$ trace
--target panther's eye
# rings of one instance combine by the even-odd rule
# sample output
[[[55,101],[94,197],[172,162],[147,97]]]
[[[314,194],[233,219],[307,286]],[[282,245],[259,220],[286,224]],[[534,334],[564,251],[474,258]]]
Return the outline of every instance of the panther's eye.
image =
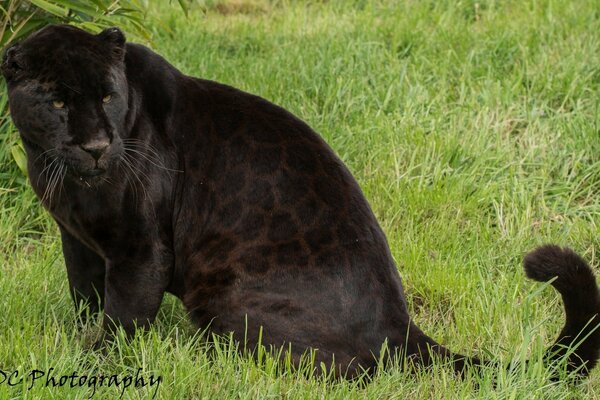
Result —
[[[106,104],[107,103],[108,103],[112,100],[112,96],[113,95],[109,94],[107,95],[102,98],[102,102]]]
[[[53,107],[57,109],[61,109],[64,108],[65,104],[63,101],[58,100],[54,100],[52,103]]]

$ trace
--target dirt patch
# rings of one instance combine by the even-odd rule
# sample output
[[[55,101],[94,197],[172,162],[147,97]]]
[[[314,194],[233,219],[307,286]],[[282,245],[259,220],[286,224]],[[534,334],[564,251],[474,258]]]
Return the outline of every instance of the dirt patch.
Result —
[[[223,1],[216,4],[214,8],[217,12],[223,15],[229,15],[244,14],[246,15],[263,14],[269,11],[271,7],[269,3],[264,1],[250,0],[231,0],[229,1]]]

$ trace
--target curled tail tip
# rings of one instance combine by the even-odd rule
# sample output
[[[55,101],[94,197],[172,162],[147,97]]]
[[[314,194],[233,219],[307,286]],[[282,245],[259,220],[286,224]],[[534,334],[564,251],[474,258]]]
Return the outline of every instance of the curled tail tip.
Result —
[[[565,325],[554,345],[548,349],[547,354],[550,360],[558,359],[567,356],[568,371],[578,371],[579,376],[586,376],[597,363],[600,353],[600,328],[599,324],[600,310],[600,292],[592,269],[581,257],[572,250],[554,245],[546,245],[538,248],[525,256],[524,261],[524,266],[527,276],[538,281],[546,282],[556,277],[551,283],[562,296],[566,316]]]
[[[568,248],[562,248],[556,245],[544,245],[534,250],[525,256],[523,263],[526,274],[531,279],[542,282],[546,282],[557,276],[557,279],[551,284],[560,290],[568,290],[574,288],[579,288],[593,284],[595,285],[595,278],[592,270],[585,260],[572,250]]]

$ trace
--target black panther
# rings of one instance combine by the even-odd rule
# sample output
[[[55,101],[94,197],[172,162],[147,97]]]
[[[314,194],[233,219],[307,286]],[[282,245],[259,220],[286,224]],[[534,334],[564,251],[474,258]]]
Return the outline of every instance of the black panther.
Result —
[[[261,98],[218,83],[186,76],[145,46],[127,43],[121,30],[113,27],[95,35],[70,26],[48,26],[6,50],[2,62],[12,118],[20,133],[28,158],[28,170],[32,187],[59,226],[71,292],[78,308],[85,304],[93,312],[103,312],[103,325],[108,338],[119,325],[129,334],[153,322],[165,291],[180,297],[197,326],[256,345],[261,331],[263,345],[289,346],[295,363],[307,349],[316,349],[316,361],[332,365],[340,375],[353,376],[363,370],[374,370],[384,341],[393,350],[427,367],[438,357],[451,363],[458,372],[468,365],[481,365],[480,359],[454,354],[421,331],[409,315],[401,281],[384,235],[355,179],[333,151],[309,126],[285,110]],[[600,308],[598,288],[591,268],[572,250],[546,245],[525,257],[525,270],[532,279],[549,282],[562,294],[566,313],[565,327],[548,351],[549,359],[566,354],[564,347],[583,341],[569,357],[569,367],[585,376],[597,362],[600,337],[597,314]]]

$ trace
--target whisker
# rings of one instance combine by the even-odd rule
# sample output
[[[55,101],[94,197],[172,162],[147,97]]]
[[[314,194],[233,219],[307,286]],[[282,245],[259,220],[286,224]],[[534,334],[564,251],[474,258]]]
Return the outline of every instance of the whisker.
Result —
[[[53,155],[48,153],[56,152],[56,148],[52,148],[43,152],[34,159],[33,164],[38,161],[41,157],[47,154],[49,154],[51,156]]]
[[[145,179],[148,185],[150,185],[152,181],[148,175],[143,171],[142,167],[133,162],[135,159],[133,156],[128,154],[125,151],[123,154],[129,161],[130,165],[137,173],[134,172],[134,177],[136,177],[140,183],[145,199],[149,200],[151,206],[151,210],[155,213],[154,203],[152,198],[149,194],[141,178]]]
[[[148,197],[144,184],[140,177],[138,175],[139,169],[136,168],[127,154],[124,151],[123,156],[125,160],[127,160],[126,166],[128,167],[132,174],[135,179],[139,182],[141,186],[140,187],[142,191],[144,194],[144,198]]]
[[[152,181],[143,169],[143,166],[137,164],[133,161],[137,161],[133,155],[127,153],[127,148],[123,148],[126,150],[122,153],[128,160],[131,167],[137,171],[134,175],[139,181],[141,186],[144,193],[145,199],[149,200],[151,206],[151,210],[154,214],[155,218],[156,217],[154,205],[152,197],[148,193],[146,187],[142,181],[139,175],[146,180],[148,186]]]
[[[61,82],[59,83],[69,89],[78,94],[81,94],[81,92],[74,88],[64,82]]]
[[[52,204],[53,203],[55,199],[54,195],[59,182],[61,179],[64,165],[61,161],[57,167],[57,172],[52,184],[51,190],[49,198],[50,200],[50,204]]]
[[[45,175],[46,185],[45,189],[41,200],[44,201],[48,192],[48,190],[50,186],[51,179],[54,172],[53,165],[58,161],[57,159],[53,159],[51,163],[42,171],[47,173]],[[38,181],[40,177],[41,178],[42,174],[38,177]]]
[[[53,163],[50,165],[55,164],[52,168],[51,167],[52,171],[50,174],[42,199],[42,204],[46,199],[48,202],[48,208],[50,209],[52,204],[51,193],[52,193],[52,189],[54,182],[56,174],[57,175],[59,163],[54,164],[59,159],[55,159]]]
[[[151,180],[149,176],[143,170],[141,166],[134,164],[136,163],[131,162],[131,164],[138,172],[140,174],[147,180],[147,184],[151,184]],[[135,159],[132,155],[128,155],[128,157],[131,157],[131,159],[135,160]]]
[[[62,192],[64,185],[64,179],[66,176],[68,168],[64,162],[61,162],[62,165],[64,169],[61,173],[60,185],[59,188],[58,198],[59,202],[62,196]]]
[[[54,163],[58,161],[58,158],[53,158],[51,162],[45,166],[38,176],[36,181],[36,185],[40,184],[39,183],[40,178],[46,173],[46,177],[45,178],[47,182],[48,180],[48,174]]]
[[[163,161],[157,150],[150,145],[140,141],[136,139],[123,139],[124,149],[136,154],[142,157],[148,161],[148,162],[157,167],[168,171],[181,173],[183,171],[176,169],[169,168],[165,166]]]
[[[161,169],[163,169],[167,171],[171,171],[175,172],[175,170],[173,170],[162,165],[157,163],[157,161],[153,159],[147,154],[135,149],[129,147],[125,150],[136,154],[148,161],[151,164]]]
[[[137,139],[130,140],[132,141],[126,140],[124,142],[125,144],[129,144],[131,146],[135,146],[139,148],[142,148],[146,150],[153,155],[156,159],[161,160],[162,158],[158,149],[153,146],[150,144]]]
[[[130,178],[129,173],[125,168],[123,172],[126,178],[128,183],[131,187],[133,192],[134,197],[134,201],[137,202],[138,197],[137,192],[137,188],[134,181]],[[126,158],[121,158],[120,161],[122,161],[124,167],[128,167]]]
[[[50,196],[50,198],[51,202],[55,203],[57,200],[55,197],[56,190],[59,183],[61,179],[64,166],[63,167],[62,161],[57,168],[58,170],[55,178]]]

